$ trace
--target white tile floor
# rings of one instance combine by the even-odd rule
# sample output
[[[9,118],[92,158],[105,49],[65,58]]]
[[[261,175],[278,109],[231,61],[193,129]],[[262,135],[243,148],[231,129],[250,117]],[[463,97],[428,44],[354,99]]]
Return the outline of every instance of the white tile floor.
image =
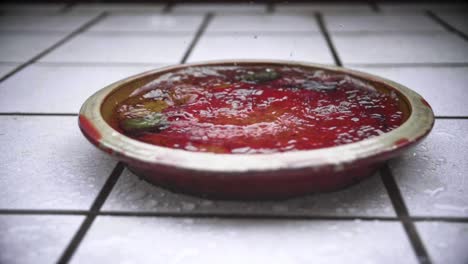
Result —
[[[195,3],[193,4],[176,4],[173,8],[172,12],[177,13],[200,13],[213,12],[221,15],[242,14],[262,14],[266,13],[266,5],[264,4],[244,3],[246,4],[218,4],[214,3],[214,4]]]
[[[400,224],[385,222],[323,221],[261,220],[245,219],[239,220],[217,219],[175,219],[108,217],[101,217],[90,230],[89,234],[78,250],[72,263],[87,263],[108,261],[112,262],[159,263],[243,263],[248,255],[248,263],[258,264],[263,263],[302,263],[361,263],[364,259],[368,263],[397,263],[404,259],[404,263],[417,263]],[[147,258],[148,254],[155,258]]]
[[[468,109],[464,99],[468,97],[468,41],[464,11],[467,5],[321,4],[228,4],[177,4],[173,6],[140,4],[130,5],[77,4],[71,5],[0,5],[0,147],[0,184],[3,188],[0,197],[0,263],[102,263],[156,263],[324,263],[467,263],[468,192],[466,157],[468,125]],[[77,128],[76,114],[82,102],[96,90],[123,77],[168,63],[180,63],[187,54],[189,61],[229,58],[274,58],[334,64],[333,47],[344,65],[399,81],[423,95],[433,106],[438,117],[434,130],[423,143],[390,164],[390,175],[384,171],[361,183],[342,191],[324,194],[314,194],[285,201],[251,202],[215,201],[170,192],[142,181],[121,167],[86,141]],[[314,12],[321,12],[331,43],[327,41]],[[458,30],[456,34],[446,29],[447,25]],[[427,10],[433,12],[443,23],[428,14]],[[92,21],[104,11],[108,14]],[[210,21],[207,12],[215,14]]]
[[[425,99],[429,101],[436,115],[443,116],[468,116],[468,104],[459,99],[468,96],[467,86],[468,80],[468,67],[393,67],[389,66],[377,67],[351,67],[353,68],[387,78],[398,82],[414,90],[422,95]]]
[[[199,27],[202,21],[203,15],[171,15],[165,14],[137,15],[127,15],[119,14],[107,17],[100,23],[97,24],[90,28],[89,31],[96,32],[110,31],[115,33],[126,32],[195,32]]]
[[[442,26],[437,23],[427,16],[421,15],[410,15],[406,16],[390,15],[379,15],[373,14],[371,15],[362,15],[358,16],[354,15],[325,15],[325,21],[330,32],[383,32],[390,31],[388,32],[423,31],[441,31],[445,30]]]
[[[161,66],[157,64],[144,66],[118,66],[74,65],[59,66],[52,64],[36,64],[28,67],[9,78],[0,84],[0,112],[30,113],[78,113],[82,103],[90,96],[101,88],[121,79],[139,73]]]
[[[92,15],[83,15],[85,14],[78,16],[55,15],[45,16],[16,15],[14,16],[0,16],[0,31],[24,31],[61,31],[70,32],[79,28],[96,16]]]
[[[239,214],[246,213],[259,215],[266,214],[292,215],[351,216],[395,216],[390,200],[380,179],[380,174],[374,177],[348,189],[333,193],[317,194],[281,202],[269,202],[265,201],[259,202],[216,201],[180,194],[172,193],[166,190],[155,187],[141,180],[130,172],[126,170],[120,178],[103,207],[104,211],[163,212],[201,212],[207,214],[235,213]]]
[[[333,59],[322,36],[318,34],[302,35],[291,34],[286,37],[281,35],[274,35],[264,34],[260,35],[250,34],[239,34],[221,35],[207,34],[202,37],[189,58],[189,62],[196,61],[226,59],[271,59],[294,60],[311,61],[330,64],[333,63]]]
[[[37,55],[57,42],[63,38],[67,33],[47,33],[47,34],[36,32],[38,33],[26,33],[22,32],[18,33],[8,33],[2,32],[0,40],[0,60],[3,62],[25,62]]]
[[[465,249],[468,242],[468,223],[449,223],[427,222],[421,222],[416,225],[418,230],[421,234],[422,238],[430,252],[434,263],[445,263],[462,264],[466,263],[466,258]]]
[[[115,164],[113,160],[90,145],[82,136],[76,127],[77,117],[49,116],[0,116],[0,144],[5,151],[0,151],[0,164],[1,170],[0,184],[5,187],[0,198],[0,209],[75,209],[85,210],[89,209],[107,177],[111,172]]]
[[[378,34],[374,33],[353,35],[332,34],[332,38],[337,48],[339,54],[344,64],[390,63],[468,63],[468,43],[464,40],[455,35],[448,33],[442,32],[438,33],[402,34]]]
[[[282,13],[307,13],[309,14],[315,12],[321,12],[325,14],[350,13],[361,14],[372,13],[371,6],[364,4],[342,4],[344,3],[339,4],[327,3],[325,1],[322,3],[313,4],[295,3],[281,3],[276,5],[276,12],[281,14]]]
[[[84,33],[67,43],[53,51],[41,59],[42,62],[76,62],[91,63],[95,62],[106,63],[176,63],[180,61],[185,51],[190,44],[193,33],[185,33],[181,35],[171,36],[165,36],[156,34],[152,35],[114,34],[107,34],[103,35],[91,33]]]
[[[216,16],[207,28],[206,33],[219,32],[228,32],[232,33],[241,32],[263,33],[272,32],[319,32],[319,28],[315,19],[314,16],[306,15],[249,15],[251,16],[243,15],[234,15],[230,16]],[[238,22],[242,20],[242,24]]]
[[[465,159],[468,155],[468,140],[465,136],[468,131],[468,120],[437,120],[433,131],[424,142],[411,151],[405,154],[400,158],[393,161],[391,165],[400,188],[411,215],[420,216],[468,216],[468,182],[466,178],[466,173],[468,170],[468,164]]]
[[[0,263],[53,263],[62,252],[64,248],[72,237],[83,220],[84,216],[57,216],[35,215],[0,215],[0,226],[2,231],[2,235],[0,239]]]

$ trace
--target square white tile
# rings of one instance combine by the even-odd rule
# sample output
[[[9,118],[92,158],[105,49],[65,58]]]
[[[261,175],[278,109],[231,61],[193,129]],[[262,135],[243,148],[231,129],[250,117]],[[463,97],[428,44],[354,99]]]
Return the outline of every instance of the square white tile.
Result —
[[[96,32],[108,31],[117,32],[144,32],[148,31],[161,32],[194,32],[198,30],[202,21],[203,17],[202,15],[163,15],[159,14],[149,15],[124,15],[121,14],[117,15],[112,15],[107,17],[89,29],[89,31]]]
[[[0,215],[0,226],[2,235],[0,237],[0,263],[55,263],[59,258],[76,232],[84,218],[83,216],[58,216],[36,215]]]
[[[164,8],[165,4],[155,4],[133,3],[91,3],[89,4],[79,4],[74,7],[69,11],[72,13],[98,13],[102,12],[119,13],[161,13]]]
[[[325,15],[324,18],[328,30],[332,32],[370,32],[393,31],[397,32],[402,31],[445,31],[443,27],[427,16],[421,15],[408,15],[404,16],[390,15],[376,15]]]
[[[77,123],[77,117],[0,116],[0,144],[5,151],[0,151],[0,185],[4,186],[0,200],[0,209],[89,209],[101,188],[117,163],[99,151],[87,141],[80,132]]]
[[[321,35],[311,35],[307,36],[301,35],[261,35],[232,34],[223,36],[213,35],[206,35],[202,37],[192,52],[189,61],[194,61],[220,59],[274,59],[293,60],[326,63],[332,64],[333,60],[332,56],[325,41]]]
[[[34,4],[28,3],[26,4],[0,4],[0,12],[4,12],[6,14],[27,14],[34,15],[41,14],[39,15],[48,14],[52,14],[59,13],[65,6],[65,4],[54,4],[50,3]]]
[[[38,16],[17,15],[15,16],[9,15],[11,16],[0,16],[0,30],[17,31],[33,31],[37,32],[46,31],[60,31],[71,32],[77,29],[94,18],[95,17],[91,15],[71,16],[60,15]]]
[[[193,264],[224,263],[249,263],[253,264],[266,263],[295,263],[299,264],[322,263],[418,263],[399,222],[320,221],[255,220],[251,219],[186,219],[136,217],[98,217],[72,259],[72,263],[113,263],[117,262],[126,263],[189,263]]]
[[[441,116],[468,116],[468,104],[459,98],[465,98],[468,94],[466,87],[468,80],[468,67],[394,67],[353,67],[353,68],[381,76],[398,82],[421,94],[429,103],[432,107],[436,115]]]
[[[468,176],[466,173],[468,170],[468,163],[466,162],[468,141],[466,135],[468,132],[468,120],[437,120],[433,131],[429,134],[428,138],[412,150],[390,163],[393,172],[406,204],[411,215],[416,216],[455,216],[468,217]]]
[[[359,14],[374,13],[371,9],[370,5],[355,3],[351,4],[339,3],[329,3],[324,2],[320,3],[313,3],[309,4],[305,3],[280,3],[275,5],[275,13],[309,13],[320,12],[326,14],[353,14],[351,13]]]
[[[428,10],[437,11],[454,11],[458,10],[463,9],[463,10],[468,9],[468,5],[463,3],[434,3],[429,2],[425,3],[383,3],[379,4],[381,10],[385,13],[399,13],[399,14],[407,12],[413,13],[417,12],[418,13],[422,13]]]
[[[178,63],[182,58],[192,39],[192,33],[183,34],[175,36],[147,35],[133,35],[111,34],[101,35],[93,33],[84,33],[71,40],[58,48],[40,60],[46,62],[86,62],[90,63],[94,62],[107,63]]]
[[[25,62],[31,59],[35,56],[42,52],[56,43],[64,37],[66,33],[53,33],[41,34],[37,33],[33,34],[29,33],[8,33],[2,32],[0,35],[0,62]]]
[[[187,3],[181,3],[174,6],[172,12],[177,13],[190,13],[205,14],[208,12],[212,12],[218,14],[226,15],[235,14],[259,14],[266,13],[266,5],[262,4],[246,3],[236,3],[238,4],[227,3],[219,4],[215,3],[211,4],[203,3],[195,3],[191,4]]]
[[[468,223],[454,223],[432,222],[417,222],[416,226],[419,232],[433,263],[438,263],[465,264],[468,259],[468,253],[465,246],[468,245]]]
[[[234,16],[215,16],[209,25],[206,31],[208,32],[257,32],[260,34],[270,32],[319,32],[319,30],[315,17],[310,15],[258,15],[254,16],[240,15]]]
[[[113,66],[93,66],[89,65],[77,66],[69,66],[47,65],[35,64],[24,69],[9,78],[0,84],[0,112],[22,112],[45,113],[78,113],[81,106],[88,97],[99,90],[112,83],[133,75],[158,67],[157,65],[153,66]]]
[[[410,34],[368,34],[350,35],[332,34],[332,39],[339,55],[344,64],[394,63],[463,63],[468,62],[468,43],[454,34],[444,33]]]
[[[150,184],[140,179],[129,171],[125,170],[104,205],[102,211],[120,211],[173,212],[220,214],[258,214],[291,215],[348,216],[395,216],[392,206],[378,173],[371,178],[342,190],[334,192],[310,195],[282,201],[261,201],[253,202],[210,200],[182,194],[174,193]]]

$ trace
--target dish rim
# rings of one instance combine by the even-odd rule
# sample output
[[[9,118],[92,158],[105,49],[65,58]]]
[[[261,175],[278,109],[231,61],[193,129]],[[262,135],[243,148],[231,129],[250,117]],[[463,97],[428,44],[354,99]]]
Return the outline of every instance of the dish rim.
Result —
[[[389,156],[411,145],[426,136],[432,128],[434,123],[434,115],[430,106],[421,95],[406,87],[393,81],[367,73],[336,66],[296,61],[276,60],[225,60],[207,61],[173,65],[144,72],[121,80],[109,85],[98,91],[86,100],[80,109],[79,118],[79,126],[83,133],[91,142],[104,151],[125,161],[136,162],[151,166],[166,166],[189,170],[208,172],[238,173],[256,171],[273,171],[285,169],[314,169],[319,170],[325,167],[332,167],[334,171],[341,171],[348,165],[385,156]],[[264,154],[220,154],[204,152],[195,152],[158,146],[142,142],[128,137],[111,127],[104,119],[101,113],[101,106],[109,95],[124,85],[149,75],[168,72],[188,67],[225,65],[228,64],[267,64],[271,65],[313,68],[333,71],[351,75],[362,79],[381,83],[399,92],[405,99],[410,108],[410,113],[407,120],[399,127],[391,131],[378,136],[347,144],[325,148]]]

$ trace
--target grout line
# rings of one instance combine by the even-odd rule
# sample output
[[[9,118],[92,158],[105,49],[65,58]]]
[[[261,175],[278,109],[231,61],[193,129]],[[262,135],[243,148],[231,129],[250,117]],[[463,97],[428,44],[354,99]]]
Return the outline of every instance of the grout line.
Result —
[[[341,61],[339,57],[336,49],[332,41],[324,22],[322,14],[319,12],[318,11],[315,15],[316,20],[320,28],[322,34],[326,41],[331,52],[333,56],[334,61],[337,66],[343,66]]]
[[[371,0],[369,2],[370,8],[371,8],[373,12],[377,13],[381,13],[381,10],[379,6],[375,1]]]
[[[429,222],[427,221],[434,222],[440,222],[459,223],[468,223],[468,217],[433,217],[429,216],[427,217],[412,217],[413,222],[414,221],[423,222]]]
[[[108,178],[100,192],[93,203],[91,207],[90,212],[82,223],[80,227],[77,231],[65,250],[61,256],[57,263],[68,263],[72,257],[81,242],[94,221],[99,211],[112,190],[123,171],[124,167],[124,163],[118,162],[111,174]]]
[[[468,116],[435,116],[436,119],[452,119],[450,120],[455,119],[455,120],[457,119],[464,120],[468,119]]]
[[[213,19],[214,15],[214,14],[210,12],[205,15],[203,20],[200,26],[193,39],[188,48],[181,61],[181,64],[186,63],[186,62],[192,51],[198,42],[202,35],[206,29],[211,20]]]
[[[313,220],[350,221],[354,220],[371,221],[400,221],[400,219],[396,217],[390,217],[380,216],[382,217],[352,215],[346,216],[309,215],[305,214],[294,214],[284,215],[272,213],[252,214],[239,213],[207,212],[171,212],[132,211],[103,211],[93,212],[85,210],[53,209],[0,209],[0,215],[76,215],[81,216],[85,215],[106,216],[148,217],[162,217],[185,218],[225,218],[248,219],[269,219],[273,220],[277,219],[288,220]],[[417,216],[415,217],[410,217],[411,220],[419,222],[437,222],[460,223],[468,223],[468,217],[425,216]]]
[[[443,27],[448,31],[457,35],[464,39],[466,41],[468,41],[468,35],[467,35],[461,31],[451,25],[445,21],[433,12],[431,11],[426,11],[427,16],[428,16],[433,20],[439,24]]]
[[[89,213],[89,211],[83,210],[66,210],[44,209],[0,209],[0,215],[85,215]]]
[[[0,112],[0,116],[78,116],[78,114],[76,113],[42,113],[24,112]]]
[[[405,204],[401,193],[387,163],[382,168],[380,172],[383,183],[387,191],[394,208],[401,223],[406,233],[420,264],[428,264],[432,263],[421,239],[414,224],[409,216],[408,210]]]
[[[69,12],[72,8],[76,6],[76,2],[72,1],[68,3],[59,11],[60,14],[64,14]]]
[[[173,1],[168,1],[170,2],[167,2],[162,11],[163,14],[171,13],[173,9],[174,4]]]
[[[54,44],[31,59],[22,64],[17,67],[12,71],[6,75],[1,78],[0,77],[0,82],[4,81],[15,74],[16,73],[37,61],[57,48],[84,31],[101,20],[108,15],[104,12],[94,18],[76,30],[72,32]]]

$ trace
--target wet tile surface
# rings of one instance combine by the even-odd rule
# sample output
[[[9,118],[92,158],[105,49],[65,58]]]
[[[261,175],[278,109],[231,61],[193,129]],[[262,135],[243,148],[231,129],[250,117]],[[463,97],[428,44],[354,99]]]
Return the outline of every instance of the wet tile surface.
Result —
[[[92,15],[70,16],[61,15],[39,16],[18,15],[14,16],[10,15],[11,16],[0,16],[0,30],[17,31],[58,31],[71,32],[77,29],[93,19],[95,17]]]
[[[0,237],[0,263],[13,263],[17,264],[36,263],[53,263],[57,261],[81,223],[85,218],[81,216],[75,216],[15,215],[0,215],[0,227],[2,234]]]
[[[290,35],[286,38],[280,36],[264,35],[259,36],[255,35],[231,34],[233,35],[207,35],[202,37],[189,58],[189,61],[209,60],[220,59],[274,59],[297,60],[307,60],[324,63],[333,63],[333,59],[323,38],[319,35],[304,36],[302,35]]]
[[[315,17],[304,15],[266,15],[246,16],[235,15],[231,16],[223,16],[215,17],[208,27],[207,30],[208,33],[213,32],[255,32],[259,33],[274,32],[318,32],[319,30]],[[290,26],[294,24],[294,28]]]
[[[194,212],[212,214],[249,214],[260,215],[264,214],[283,215],[347,216],[368,216],[372,215],[385,216],[395,216],[394,211],[378,174],[350,188],[340,191],[322,194],[316,194],[284,201],[245,202],[237,201],[218,201],[205,199],[192,196],[174,193],[152,185],[140,179],[126,169],[103,207],[104,211],[128,211],[189,213]]]
[[[256,4],[250,3],[242,4],[231,4],[227,3],[223,4],[213,4],[196,3],[192,4],[176,4],[173,8],[172,13],[204,13],[211,12],[224,15],[237,14],[241,13],[244,14],[259,14],[266,13],[266,5],[262,4]]]
[[[353,68],[383,77],[398,82],[419,93],[430,103],[434,111],[435,115],[442,116],[468,116],[468,106],[464,101],[458,99],[466,97],[468,94],[466,83],[468,83],[468,67],[393,67],[358,67]]]
[[[116,13],[159,13],[163,10],[164,6],[163,4],[144,4],[134,3],[130,4],[126,3],[101,4],[98,3],[94,4],[79,4],[72,8],[71,11],[73,13],[105,12]]]
[[[117,32],[195,32],[201,24],[203,16],[201,15],[167,15],[156,14],[152,15],[113,15],[105,18],[104,20],[90,28],[89,31],[96,32],[108,31]]]
[[[37,64],[26,68],[0,84],[0,112],[53,113],[78,113],[81,106],[88,97],[99,90],[112,83],[127,77],[158,67],[158,65],[150,66],[95,66],[91,65],[71,66],[49,65]]]
[[[45,34],[17,33],[8,33],[2,32],[0,35],[0,62],[24,62],[29,60],[53,45],[57,42],[64,37],[64,33]]]
[[[463,63],[468,62],[468,42],[467,42],[455,35],[446,33],[428,33],[424,34],[376,34],[346,35],[332,34],[332,38],[340,56],[345,64],[388,63]],[[435,52],[441,50],[445,52]]]
[[[454,223],[432,222],[418,222],[416,226],[421,235],[423,241],[433,262],[443,264],[443,263],[462,264],[466,263],[468,260],[468,253],[466,250],[466,246],[468,243],[468,223]]]
[[[328,29],[333,32],[373,32],[392,31],[396,32],[413,31],[443,31],[444,28],[428,17],[423,15],[394,16],[388,15],[384,16],[375,14],[373,15],[325,15],[325,22]]]
[[[0,11],[5,13],[8,14],[30,14],[34,15],[39,14],[55,14],[60,12],[65,6],[65,4],[53,4],[51,3],[47,4],[41,3],[43,4],[30,4],[25,3],[23,4],[0,4]]]
[[[147,263],[163,262],[168,263],[239,263],[243,262],[260,263],[361,263],[364,259],[370,263],[417,263],[402,228],[399,223],[385,222],[297,221],[205,219],[187,219],[132,217],[99,217],[84,240],[71,263],[90,263],[108,261]]]
[[[77,37],[63,45],[40,60],[46,62],[86,62],[90,63],[94,62],[117,63],[175,63],[179,62],[190,43],[193,34],[189,33],[176,36],[161,36],[127,35],[113,34],[101,35],[89,33],[85,33]]]
[[[93,147],[81,134],[77,126],[77,117],[40,117],[0,116],[0,144],[5,151],[0,152],[0,185],[9,187],[3,189],[0,199],[0,209],[89,209],[107,177],[109,176],[116,163],[111,159]]]
[[[429,1],[426,3],[383,3],[379,4],[380,9],[385,13],[394,13],[417,12],[424,12],[428,10],[435,11],[454,11],[458,10],[463,9],[463,10],[468,9],[468,5],[461,3],[430,3]]]
[[[371,13],[372,11],[370,6],[365,4],[344,4],[322,3],[312,4],[290,3],[286,3],[282,4],[276,4],[276,13],[306,13],[321,12],[326,14],[329,13],[333,14],[334,13],[345,13],[343,14],[356,13],[360,14],[363,13]]]
[[[468,133],[468,120],[437,120],[434,129],[424,141],[406,154],[390,163],[391,167],[411,215],[416,216],[468,216],[468,176],[466,173],[468,170],[468,164],[466,161],[468,140],[465,135]]]

